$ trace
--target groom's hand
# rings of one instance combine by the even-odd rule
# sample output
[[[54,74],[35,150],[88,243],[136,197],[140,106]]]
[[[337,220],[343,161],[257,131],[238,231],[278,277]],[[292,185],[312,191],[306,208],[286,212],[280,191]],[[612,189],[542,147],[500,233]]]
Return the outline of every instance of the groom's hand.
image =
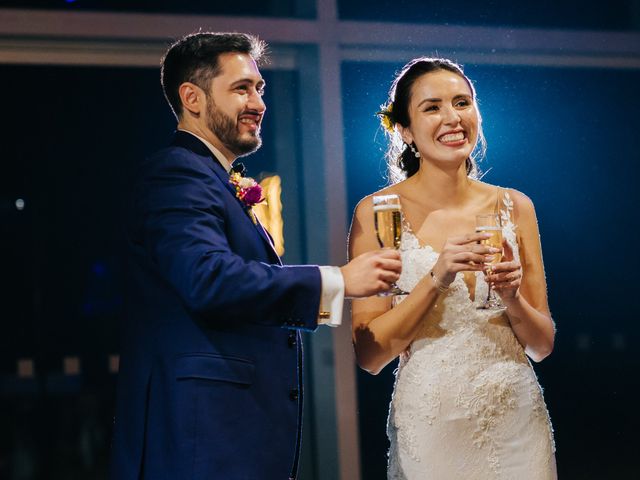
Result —
[[[389,290],[392,284],[398,280],[401,272],[401,266],[400,254],[396,250],[390,249],[383,249],[375,251],[367,252],[355,258],[346,265],[341,268],[345,286],[345,297],[368,297]]]

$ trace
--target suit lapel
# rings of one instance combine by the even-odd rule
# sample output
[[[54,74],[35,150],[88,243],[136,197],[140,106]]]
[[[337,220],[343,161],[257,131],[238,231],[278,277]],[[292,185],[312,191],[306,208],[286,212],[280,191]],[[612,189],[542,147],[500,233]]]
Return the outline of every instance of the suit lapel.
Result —
[[[263,239],[267,242],[270,248],[274,258],[277,259],[277,263],[282,266],[282,262],[280,258],[275,249],[275,246],[271,237],[264,226],[261,223],[256,216],[256,226]]]
[[[210,166],[213,172],[225,186],[246,213],[247,221],[251,222],[261,238],[267,245],[274,259],[280,264],[282,264],[273,244],[266,231],[257,219],[255,223],[250,217],[252,213],[248,211],[246,206],[237,198],[235,188],[229,183],[229,174],[215,157],[209,148],[196,137],[189,133],[181,131],[177,131],[172,144],[178,146],[188,149],[201,156],[206,157],[211,160]]]

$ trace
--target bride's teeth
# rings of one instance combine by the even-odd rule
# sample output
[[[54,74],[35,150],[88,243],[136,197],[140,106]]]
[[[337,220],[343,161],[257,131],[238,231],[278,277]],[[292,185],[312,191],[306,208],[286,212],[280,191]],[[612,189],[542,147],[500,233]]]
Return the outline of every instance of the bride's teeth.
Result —
[[[440,141],[446,143],[446,142],[450,142],[459,141],[464,139],[464,133],[462,132],[457,132],[459,133],[448,134],[441,137],[440,136]]]

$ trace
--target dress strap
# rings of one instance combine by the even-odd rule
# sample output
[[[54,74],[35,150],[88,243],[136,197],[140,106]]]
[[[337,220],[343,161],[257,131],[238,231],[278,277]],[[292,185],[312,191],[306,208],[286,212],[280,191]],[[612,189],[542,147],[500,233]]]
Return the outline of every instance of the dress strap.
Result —
[[[497,190],[496,195],[496,201],[494,209],[494,213],[500,215],[502,220],[503,225],[509,222],[514,222],[513,213],[513,202],[507,190],[500,187],[496,187]]]

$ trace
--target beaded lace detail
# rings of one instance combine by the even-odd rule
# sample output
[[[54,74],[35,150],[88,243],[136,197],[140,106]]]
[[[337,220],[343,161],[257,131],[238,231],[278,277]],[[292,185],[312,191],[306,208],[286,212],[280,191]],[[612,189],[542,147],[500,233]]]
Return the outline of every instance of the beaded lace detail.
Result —
[[[481,272],[477,273],[473,301],[462,274],[457,275],[448,292],[443,295],[425,318],[421,330],[407,351],[400,358],[390,409],[387,430],[390,442],[388,478],[392,480],[435,479],[494,479],[543,480],[555,478],[554,445],[551,425],[540,387],[534,372],[506,317],[475,308],[486,296],[488,287]],[[422,245],[406,223],[400,249],[404,268],[398,286],[410,292],[435,264],[439,254],[430,245]],[[515,224],[512,219],[513,204],[506,191],[502,200],[503,235],[513,250],[515,258],[519,258]]]

